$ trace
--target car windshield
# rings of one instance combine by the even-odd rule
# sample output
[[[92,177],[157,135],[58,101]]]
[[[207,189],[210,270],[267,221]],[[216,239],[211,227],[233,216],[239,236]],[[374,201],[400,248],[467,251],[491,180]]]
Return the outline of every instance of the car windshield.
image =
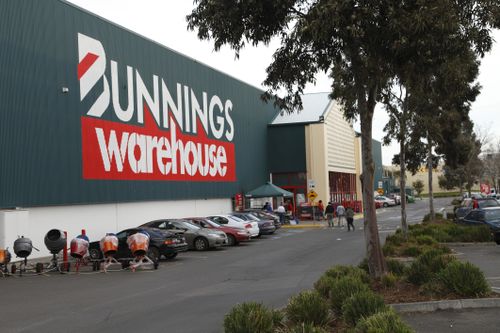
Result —
[[[234,221],[235,222],[242,223],[246,222],[245,221],[235,216],[227,216],[227,218]]]
[[[478,204],[480,208],[490,207],[494,207],[499,206],[498,202],[495,200],[484,200],[482,201],[478,201]]]
[[[250,213],[244,215],[247,216],[248,216],[250,221],[260,221],[260,219],[256,216]]]
[[[216,228],[220,228],[221,226],[221,225],[208,219],[204,219],[203,222],[205,222],[205,223],[210,225],[211,226]]]
[[[500,220],[500,209],[495,209],[493,210],[485,210],[485,217],[486,221],[499,220]]]

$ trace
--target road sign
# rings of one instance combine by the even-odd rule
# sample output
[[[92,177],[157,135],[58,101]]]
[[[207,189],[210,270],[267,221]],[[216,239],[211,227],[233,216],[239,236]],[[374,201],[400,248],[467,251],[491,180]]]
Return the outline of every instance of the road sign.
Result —
[[[310,190],[307,194],[307,195],[309,199],[309,200],[314,201],[316,199],[318,195],[314,190]]]
[[[308,189],[313,190],[315,187],[315,181],[312,179],[308,179],[307,181]]]

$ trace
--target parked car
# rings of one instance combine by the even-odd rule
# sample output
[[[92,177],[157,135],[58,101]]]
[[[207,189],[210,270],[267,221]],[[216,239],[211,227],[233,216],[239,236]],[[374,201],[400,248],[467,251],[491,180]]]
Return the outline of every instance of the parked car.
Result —
[[[168,259],[172,259],[176,257],[179,252],[188,251],[188,245],[184,237],[171,232],[139,227],[140,228],[132,228],[121,231],[116,234],[119,242],[118,246],[118,250],[114,257],[117,259],[131,259],[133,256],[127,244],[127,239],[129,236],[138,232],[146,232],[150,237],[149,247],[147,255],[149,258],[156,262],[163,256]],[[91,258],[95,260],[104,258],[100,248],[100,241],[94,241],[89,244],[89,254]]]
[[[396,205],[400,205],[401,203],[401,196],[398,194],[392,193],[387,195],[388,198],[394,200]]]
[[[459,222],[472,210],[477,208],[496,207],[500,206],[499,202],[492,198],[482,198],[475,199],[477,198],[467,198],[463,200],[461,206],[455,210],[455,221]]]
[[[227,245],[232,246],[236,245],[240,242],[248,241],[251,239],[250,232],[244,228],[240,228],[225,226],[221,225],[206,218],[199,218],[187,218],[185,219],[203,228],[220,230],[224,232],[227,236],[228,241]]]
[[[259,231],[259,235],[272,234],[276,231],[276,227],[274,226],[274,222],[272,219],[268,218],[260,218],[256,216],[251,213],[245,212],[234,212],[230,214],[239,218],[245,221],[250,222],[254,221],[258,223]]]
[[[207,250],[211,248],[216,248],[227,244],[227,236],[223,231],[217,230],[211,230],[203,228],[189,222],[190,221],[179,219],[161,219],[146,223],[141,226],[145,227],[156,228],[163,230],[168,230],[177,233],[183,234],[188,244],[189,248],[199,251]]]
[[[245,210],[245,212],[248,212],[254,215],[259,218],[265,219],[269,219],[273,220],[274,224],[274,225],[276,228],[277,229],[281,228],[281,224],[280,223],[279,218],[276,214],[270,213],[266,211],[251,209],[247,209],[249,210]]]
[[[468,212],[468,214],[463,218],[462,223],[469,225],[487,225],[490,229],[494,237],[496,243],[500,246],[500,207],[488,207],[484,208],[474,209]]]
[[[377,202],[381,203],[382,207],[395,206],[396,204],[395,200],[389,198],[384,196],[376,196],[375,198],[375,202]]]
[[[223,214],[218,214],[220,215],[215,215],[207,217],[209,219],[221,225],[240,228],[244,228],[250,232],[251,237],[257,237],[259,234],[259,230],[258,223],[254,221],[249,222],[242,220],[237,217],[231,215]]]

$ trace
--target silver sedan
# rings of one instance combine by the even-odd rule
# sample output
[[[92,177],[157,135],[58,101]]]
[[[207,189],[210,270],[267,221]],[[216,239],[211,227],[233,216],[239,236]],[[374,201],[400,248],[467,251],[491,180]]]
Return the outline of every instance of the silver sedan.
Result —
[[[228,244],[227,236],[223,231],[202,228],[188,221],[180,219],[162,219],[149,222],[142,225],[143,226],[171,231],[175,233],[183,234],[190,249],[193,249],[199,251],[207,250],[211,248],[215,248]]]

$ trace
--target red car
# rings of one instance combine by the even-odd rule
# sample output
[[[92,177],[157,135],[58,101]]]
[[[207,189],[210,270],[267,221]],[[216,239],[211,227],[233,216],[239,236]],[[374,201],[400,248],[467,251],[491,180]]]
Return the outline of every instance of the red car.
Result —
[[[203,228],[215,229],[223,231],[227,235],[228,241],[228,246],[232,246],[236,245],[240,242],[248,241],[251,239],[250,234],[246,229],[242,229],[224,226],[223,226],[205,218],[186,218],[183,220],[187,220]]]

